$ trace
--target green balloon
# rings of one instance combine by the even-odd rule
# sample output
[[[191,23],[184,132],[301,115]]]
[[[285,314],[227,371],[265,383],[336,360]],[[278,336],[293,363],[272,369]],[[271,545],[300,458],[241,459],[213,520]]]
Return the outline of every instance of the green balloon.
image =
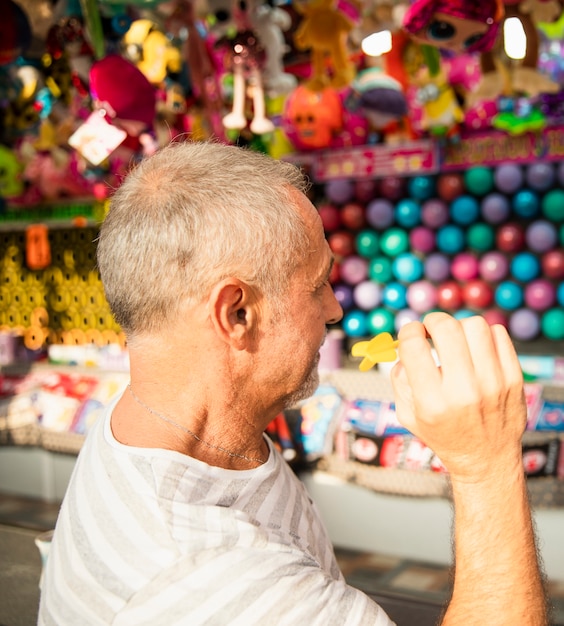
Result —
[[[467,191],[478,196],[483,196],[492,191],[494,184],[494,177],[492,169],[484,166],[476,166],[468,169],[464,174],[464,182]]]
[[[379,253],[378,236],[376,232],[372,230],[367,229],[359,232],[356,237],[355,240],[356,249],[359,255],[366,258],[373,258]]]
[[[373,259],[369,262],[368,272],[370,279],[378,283],[384,284],[388,282],[392,279],[392,263],[389,258],[380,256]]]
[[[409,246],[409,238],[407,232],[399,228],[390,228],[381,235],[381,241],[380,245],[382,252],[388,256],[394,257],[408,250]]]
[[[371,333],[376,334],[385,332],[392,333],[394,332],[394,315],[388,310],[380,307],[372,310],[368,315],[368,326]]]
[[[541,328],[542,332],[547,338],[558,341],[564,339],[564,308],[553,308],[544,313],[541,319]]]
[[[541,203],[541,208],[543,213],[546,218],[554,222],[560,222],[564,221],[564,191],[559,189],[553,189],[545,194]]]
[[[483,223],[476,223],[469,227],[467,233],[467,243],[470,248],[479,251],[488,251],[495,248],[495,233],[493,228],[487,224]]]

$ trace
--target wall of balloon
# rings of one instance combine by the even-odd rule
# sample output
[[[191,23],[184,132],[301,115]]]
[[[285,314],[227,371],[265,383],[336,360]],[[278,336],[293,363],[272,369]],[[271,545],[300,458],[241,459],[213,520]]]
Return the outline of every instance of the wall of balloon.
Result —
[[[317,157],[365,146],[386,166],[389,147],[425,141],[443,150],[467,145],[470,134],[492,134],[495,152],[502,152],[507,140],[541,136],[545,130],[556,129],[551,160],[512,163],[511,155],[490,167],[473,167],[408,176],[422,170],[416,166],[384,179],[378,166],[371,177],[354,180],[354,167],[347,175],[316,182],[315,195],[336,260],[333,282],[345,313],[341,326],[350,338],[398,328],[408,320],[440,307],[461,317],[475,311],[507,325],[514,337],[530,344],[543,339],[556,346],[564,337],[563,244],[564,174],[559,162],[564,158],[564,12],[559,2],[533,2],[534,11],[521,17],[536,33],[527,40],[527,55],[520,63],[497,46],[491,50],[433,54],[407,28],[398,9],[428,5],[424,2],[263,2],[252,0],[243,5],[230,0],[182,1],[137,0],[119,4],[109,0],[88,1],[2,0],[3,25],[0,40],[0,239],[1,247],[0,328],[17,329],[33,349],[48,343],[124,342],[107,308],[98,275],[92,266],[96,225],[103,218],[107,196],[136,161],[170,141],[216,139],[264,151],[276,158]],[[390,31],[390,50],[373,57],[362,48],[366,33],[384,26]],[[27,224],[45,223],[47,230],[27,232]],[[486,71],[485,55],[494,56],[493,71]]]
[[[491,323],[503,323],[516,341],[531,345],[540,341],[552,343],[554,352],[564,336],[564,163],[548,163],[540,161],[525,165],[504,163],[494,167],[474,166],[463,171],[408,177],[389,177],[378,180],[335,180],[316,187],[315,196],[331,248],[337,259],[331,279],[335,293],[345,312],[341,325],[347,337],[354,338],[385,332],[396,333],[402,325],[435,310],[447,311],[458,318],[480,313]]]

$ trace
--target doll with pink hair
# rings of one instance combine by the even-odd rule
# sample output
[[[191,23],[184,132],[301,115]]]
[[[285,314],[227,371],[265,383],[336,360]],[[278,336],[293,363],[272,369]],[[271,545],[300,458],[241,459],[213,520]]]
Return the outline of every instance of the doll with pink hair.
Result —
[[[557,85],[537,70],[539,41],[535,23],[535,15],[552,16],[558,3],[553,0],[456,0],[414,0],[404,14],[403,28],[415,42],[457,54],[479,52],[482,78],[479,84],[467,98],[467,106],[474,106],[477,102],[495,100],[500,94],[535,96],[542,92],[551,93],[559,89]],[[507,68],[501,66],[497,50],[502,48],[504,21],[510,17],[518,17],[522,24],[527,40],[526,54],[520,64]]]
[[[403,18],[403,27],[410,35],[417,42],[457,53],[482,52],[490,50],[495,43],[504,14],[504,7],[501,0],[492,0],[469,2],[465,0],[415,0],[406,11]]]

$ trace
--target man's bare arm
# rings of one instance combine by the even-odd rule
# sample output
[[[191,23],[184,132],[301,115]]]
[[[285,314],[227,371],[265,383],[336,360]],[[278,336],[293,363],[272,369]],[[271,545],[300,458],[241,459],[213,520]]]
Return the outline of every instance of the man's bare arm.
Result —
[[[399,363],[394,369],[392,377],[399,420],[435,451],[448,470],[451,480],[455,513],[455,571],[453,593],[442,622],[444,626],[545,626],[547,622],[546,598],[538,560],[522,462],[521,439],[526,424],[526,410],[521,369],[510,339],[505,329],[499,326],[489,326],[480,316],[458,321],[445,314],[435,313],[426,317],[423,324],[413,322],[400,330]],[[436,367],[429,343],[430,336],[439,357],[440,367]]]

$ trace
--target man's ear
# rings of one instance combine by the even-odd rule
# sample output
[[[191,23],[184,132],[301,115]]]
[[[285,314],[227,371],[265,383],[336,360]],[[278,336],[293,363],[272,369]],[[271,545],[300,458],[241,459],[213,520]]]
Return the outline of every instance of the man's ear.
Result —
[[[256,300],[254,292],[249,285],[237,279],[229,278],[218,283],[210,293],[209,301],[209,309],[210,319],[216,332],[221,339],[239,349],[244,349],[255,329],[257,319]]]

